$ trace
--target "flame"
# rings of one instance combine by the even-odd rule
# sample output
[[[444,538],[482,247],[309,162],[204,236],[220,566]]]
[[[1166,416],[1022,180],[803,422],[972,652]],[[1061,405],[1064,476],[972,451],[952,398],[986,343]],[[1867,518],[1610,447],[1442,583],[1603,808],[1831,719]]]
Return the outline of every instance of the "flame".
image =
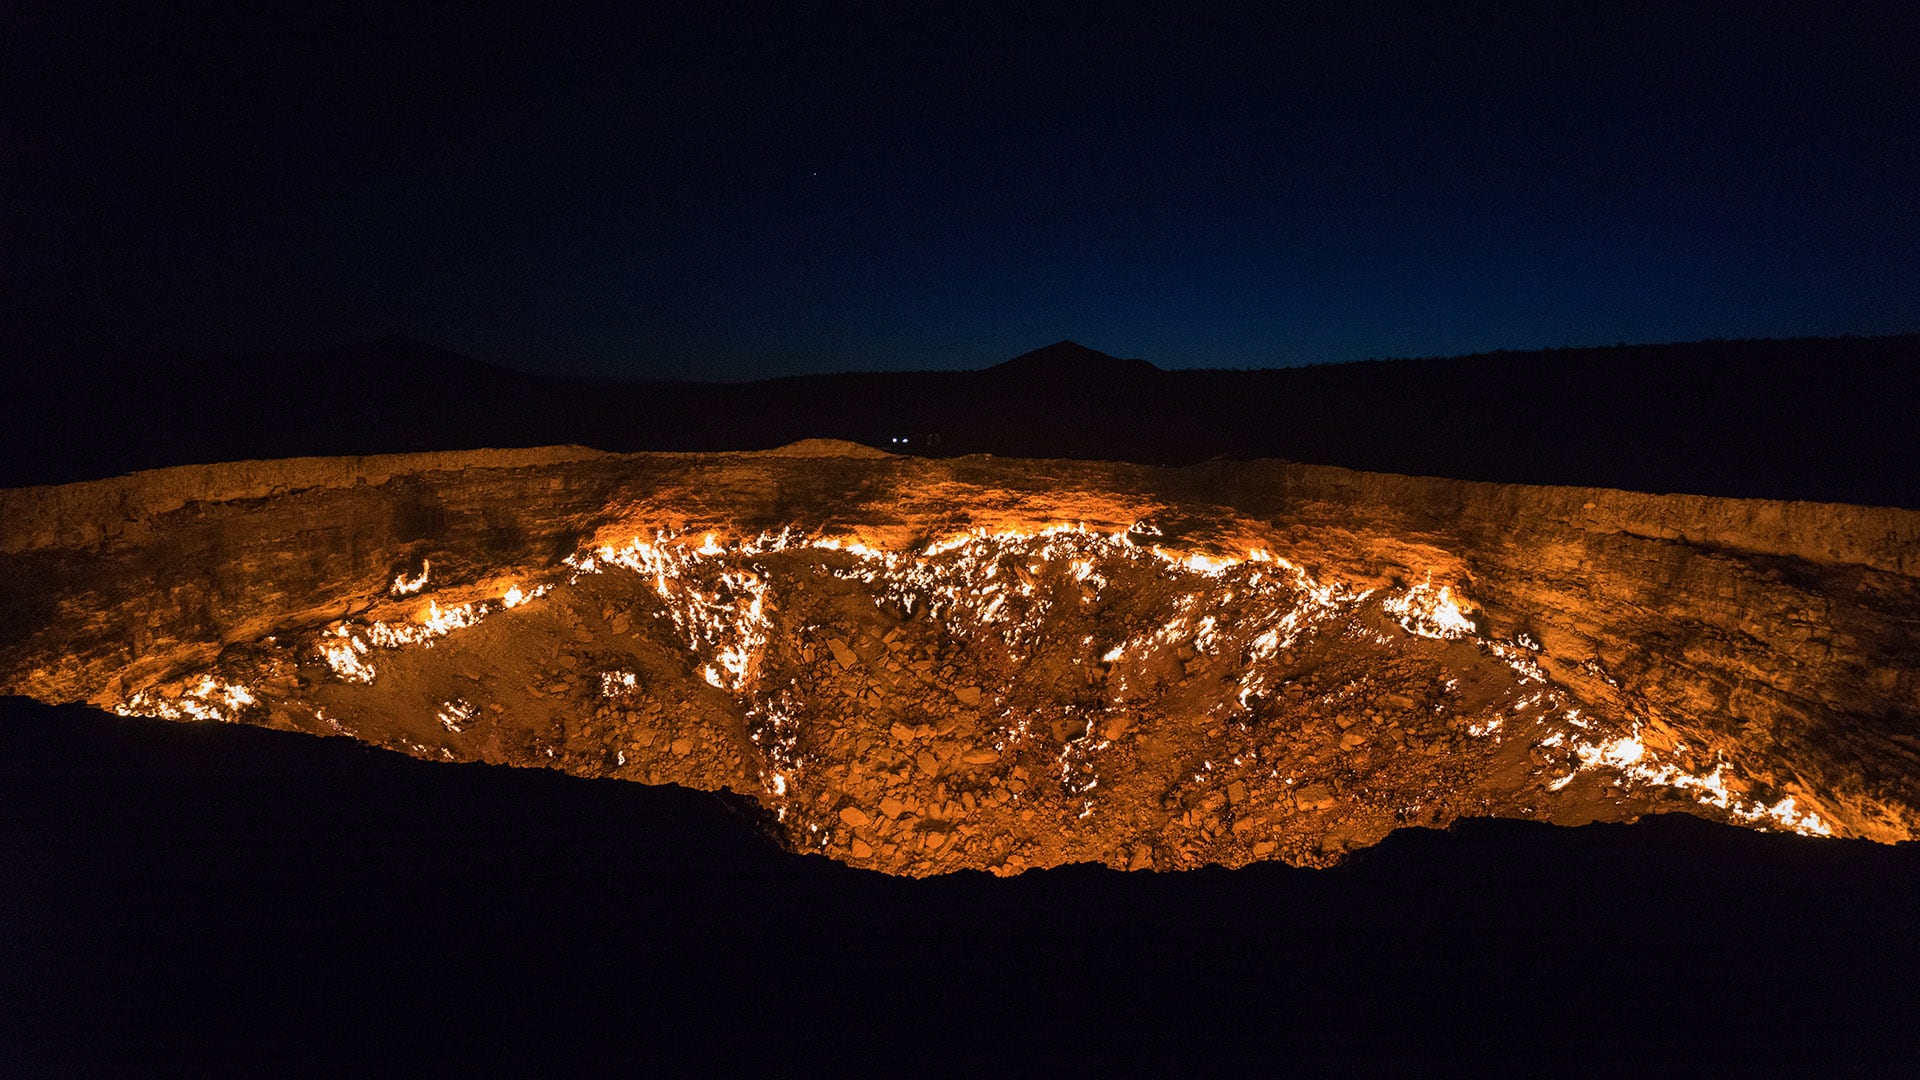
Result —
[[[147,691],[139,691],[113,709],[118,715],[155,717],[172,720],[211,720],[234,723],[245,709],[258,704],[258,698],[245,686],[216,679],[210,675],[202,675],[195,684],[181,690],[177,696],[169,698]]]
[[[1450,586],[1444,585],[1434,589],[1430,579],[1412,587],[1402,595],[1384,601],[1383,606],[1407,632],[1419,636],[1438,639],[1452,639],[1476,636],[1477,632],[1474,622],[1455,596]]]
[[[620,670],[601,673],[599,677],[601,696],[609,698],[618,698],[629,694],[637,688],[638,680],[635,672]]]
[[[371,648],[394,649],[415,645],[430,647],[436,638],[477,624],[495,609],[480,601],[443,609],[434,598],[429,600],[425,608],[415,614],[413,623],[398,624],[378,620],[360,630],[353,622],[340,623],[326,632],[316,646],[320,656],[336,676],[353,683],[371,683],[377,677],[377,669],[366,659]],[[544,584],[527,592],[511,584],[501,602],[501,609],[511,609],[546,595],[553,586]],[[426,572],[424,568],[419,582],[424,585]]]
[[[1185,568],[1198,573],[1217,575],[1240,564],[1242,560],[1224,557],[1219,557],[1196,553],[1187,556],[1178,563]]]
[[[476,707],[462,699],[457,698],[442,703],[436,714],[440,722],[450,733],[460,733],[477,712]]]
[[[366,641],[353,634],[349,626],[343,625],[333,631],[334,641],[323,640],[319,647],[321,656],[338,677],[353,683],[371,683],[377,675],[375,668],[364,659],[369,647]]]
[[[1652,786],[1675,788],[1689,793],[1699,804],[1719,809],[1743,824],[1764,828],[1776,828],[1811,836],[1833,836],[1833,828],[1813,811],[1800,811],[1795,798],[1788,796],[1771,805],[1739,795],[1727,782],[1728,763],[1717,760],[1711,772],[1697,774],[1671,762],[1659,762],[1641,738],[1638,723],[1630,733],[1602,743],[1575,742],[1572,748],[1579,761],[1578,769],[1607,768],[1620,772],[1625,780]],[[1573,779],[1573,773],[1549,785],[1550,790],[1559,790]]]
[[[652,543],[634,537],[624,549],[602,546],[591,556],[577,556],[566,561],[576,574],[605,572],[608,567],[618,567],[651,578],[656,595],[666,602],[667,613],[692,651],[712,653],[714,662],[703,667],[701,675],[711,686],[732,691],[741,690],[750,679],[772,627],[765,613],[767,585],[757,574],[716,563],[718,556],[785,546],[790,536],[784,529],[778,538],[762,534],[759,540],[733,549],[720,545],[711,533],[698,548],[675,542],[673,535],[659,531]]]
[[[430,571],[430,561],[423,559],[421,569],[417,577],[409,579],[403,574],[395,576],[390,590],[393,596],[399,597],[415,594],[422,590],[428,582]]]

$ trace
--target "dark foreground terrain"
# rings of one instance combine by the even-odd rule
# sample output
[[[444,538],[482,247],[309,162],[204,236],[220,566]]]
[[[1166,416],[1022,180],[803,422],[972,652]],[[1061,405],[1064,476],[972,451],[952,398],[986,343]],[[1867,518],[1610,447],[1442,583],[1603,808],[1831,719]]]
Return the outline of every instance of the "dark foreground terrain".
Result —
[[[401,1072],[565,1074],[600,1065],[638,1076],[660,1067],[799,1076],[824,1058],[844,1072],[1173,1073],[1222,1061],[1268,1074],[1501,1067],[1534,1075],[1778,1068],[1823,1075],[1900,1075],[1918,1051],[1920,849],[1756,833],[1679,816],[1573,829],[1491,820],[1398,834],[1333,871],[1267,865],[1166,874],[1071,867],[998,879],[972,871],[914,881],[780,851],[755,806],[723,796],[494,766],[427,764],[353,743],[236,726],[166,723],[6,698],[0,721],[0,1075]]]

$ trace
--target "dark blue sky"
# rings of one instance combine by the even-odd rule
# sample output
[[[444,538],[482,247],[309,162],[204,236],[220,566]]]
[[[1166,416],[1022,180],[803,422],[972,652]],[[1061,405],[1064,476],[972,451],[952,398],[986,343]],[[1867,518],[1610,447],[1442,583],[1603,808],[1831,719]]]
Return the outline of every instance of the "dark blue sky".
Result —
[[[8,351],[284,350],[403,333],[517,366],[557,371],[733,378],[795,371],[980,366],[1062,337],[1169,366],[1257,366],[1524,347],[1920,330],[1920,16],[1904,5],[1505,5],[1493,16],[1459,4],[1338,6],[1339,16],[1206,20],[1172,9],[1056,18],[873,8],[877,17],[737,13],[722,23],[699,5],[448,5],[443,8],[156,7],[35,2],[11,11],[0,113],[6,129],[3,342]]]

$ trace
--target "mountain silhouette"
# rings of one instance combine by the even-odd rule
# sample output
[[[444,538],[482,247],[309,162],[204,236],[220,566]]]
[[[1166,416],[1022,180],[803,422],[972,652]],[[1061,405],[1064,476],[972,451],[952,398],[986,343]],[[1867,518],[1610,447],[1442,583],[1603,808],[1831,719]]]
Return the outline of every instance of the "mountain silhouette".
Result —
[[[1144,359],[1121,359],[1067,340],[1030,351],[990,367],[986,371],[1002,377],[1048,380],[1098,380],[1147,377],[1160,374],[1160,369]]]

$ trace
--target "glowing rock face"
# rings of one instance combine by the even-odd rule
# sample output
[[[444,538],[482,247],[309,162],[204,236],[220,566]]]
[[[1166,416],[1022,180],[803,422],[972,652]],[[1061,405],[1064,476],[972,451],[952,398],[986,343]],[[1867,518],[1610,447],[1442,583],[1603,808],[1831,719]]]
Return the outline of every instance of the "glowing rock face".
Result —
[[[1060,463],[637,457],[411,483],[453,507],[442,535],[314,547],[340,521],[373,521],[389,491],[326,489],[191,510],[160,526],[174,560],[202,534],[213,592],[156,606],[138,545],[69,556],[45,589],[92,620],[47,625],[0,657],[9,686],[57,699],[74,685],[129,714],[256,723],[353,737],[434,760],[480,760],[753,793],[797,847],[892,872],[1020,868],[1081,860],[1159,869],[1269,859],[1322,865],[1399,827],[1494,813],[1570,823],[1678,809],[1765,829],[1899,839],[1918,821],[1898,758],[1834,758],[1816,733],[1844,729],[1857,744],[1913,678],[1911,657],[1888,678],[1847,674],[1904,655],[1897,629],[1920,605],[1898,549],[1791,579],[1724,540],[1701,550],[1622,532],[1622,515],[1680,512],[1624,493],[1602,528],[1567,523],[1594,498],[1266,465],[1220,466],[1221,476]],[[145,645],[119,618],[175,635]],[[1841,514],[1836,537],[1868,534]],[[1515,517],[1528,498],[1551,509]]]

